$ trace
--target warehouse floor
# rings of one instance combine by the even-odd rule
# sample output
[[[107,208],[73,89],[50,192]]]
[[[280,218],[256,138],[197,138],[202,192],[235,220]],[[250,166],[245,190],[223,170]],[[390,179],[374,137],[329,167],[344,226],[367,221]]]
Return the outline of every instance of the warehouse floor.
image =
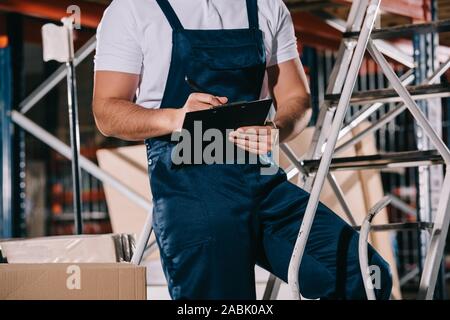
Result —
[[[159,260],[152,260],[146,264],[147,270],[147,296],[148,300],[170,300],[170,298],[167,287],[161,264]],[[262,299],[266,284],[269,274],[268,272],[258,267],[255,268],[256,277],[256,281],[257,299]],[[283,283],[280,289],[278,299],[287,300],[291,300],[291,296],[290,289],[287,284]]]

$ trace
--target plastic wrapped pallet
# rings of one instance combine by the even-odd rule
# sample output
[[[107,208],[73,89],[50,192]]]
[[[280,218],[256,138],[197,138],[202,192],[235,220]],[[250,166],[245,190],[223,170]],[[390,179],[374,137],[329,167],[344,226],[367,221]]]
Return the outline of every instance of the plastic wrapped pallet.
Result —
[[[10,264],[45,263],[105,263],[130,262],[134,249],[134,237],[126,234],[110,234],[106,235],[95,235],[65,236],[38,238],[23,240],[18,240],[0,241],[0,248],[2,255]]]

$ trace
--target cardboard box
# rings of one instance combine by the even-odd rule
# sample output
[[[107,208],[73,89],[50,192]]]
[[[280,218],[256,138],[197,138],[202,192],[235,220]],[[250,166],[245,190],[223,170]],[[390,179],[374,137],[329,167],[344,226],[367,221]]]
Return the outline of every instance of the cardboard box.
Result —
[[[144,267],[140,267],[125,263],[118,263],[114,264],[0,264],[0,300],[146,300],[146,272]]]
[[[0,250],[4,258],[6,258],[8,263],[106,263],[129,262],[133,253],[135,244],[134,239],[131,235],[123,234],[107,234],[105,235],[59,236],[19,240],[0,241]]]

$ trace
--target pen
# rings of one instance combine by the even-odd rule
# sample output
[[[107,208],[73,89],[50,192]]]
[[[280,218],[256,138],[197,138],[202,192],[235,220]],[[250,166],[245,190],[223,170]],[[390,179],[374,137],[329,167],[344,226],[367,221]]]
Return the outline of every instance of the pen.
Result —
[[[185,76],[185,81],[193,91],[200,93],[204,93],[209,94],[215,96],[215,95],[211,93],[206,90],[202,89],[199,85],[187,76]],[[213,106],[212,108],[214,108]]]
[[[206,90],[202,89],[199,85],[187,76],[185,76],[185,81],[193,91],[201,93],[205,93],[210,94],[215,96],[214,94],[210,93]],[[224,106],[239,106],[248,102],[244,101],[238,101],[240,102],[229,103],[231,104],[223,105]]]
[[[193,91],[201,93],[205,93],[210,94],[207,90],[205,90],[202,88],[195,82],[187,76],[185,76],[185,81]]]

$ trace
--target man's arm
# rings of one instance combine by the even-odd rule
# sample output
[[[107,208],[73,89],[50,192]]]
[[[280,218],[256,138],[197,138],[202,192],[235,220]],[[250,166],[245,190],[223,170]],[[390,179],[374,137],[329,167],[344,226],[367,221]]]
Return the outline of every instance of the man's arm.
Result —
[[[288,142],[300,134],[307,126],[311,118],[312,112],[310,101],[310,92],[306,75],[299,59],[294,59],[268,68],[269,88],[274,101],[275,107],[277,111],[276,117],[274,121],[280,132],[280,143]]]
[[[94,87],[93,112],[98,129],[106,136],[119,138],[124,140],[135,141],[141,141],[146,139],[170,134],[175,131],[181,128],[185,113],[192,111],[206,109],[226,103],[227,99],[223,97],[215,97],[207,94],[195,93],[190,96],[183,107],[178,109],[169,108],[159,109],[147,109],[137,105],[132,102],[139,84],[140,76],[134,74],[106,71],[97,71],[95,74]],[[170,106],[173,107],[180,107],[182,106]]]
[[[269,87],[277,113],[274,122],[279,131],[279,142],[284,143],[293,139],[301,133],[307,126],[311,118],[310,93],[306,76],[302,64],[298,58],[268,68]],[[266,127],[251,127],[241,128],[236,131],[231,133],[230,140],[235,142],[238,146],[250,152],[260,154],[265,154],[272,149],[272,128],[268,126]]]
[[[175,130],[180,121],[180,116],[175,109],[159,110],[154,110],[146,109],[132,103],[139,83],[139,75],[125,73],[104,71],[99,71],[95,73],[93,107],[93,111],[97,126],[104,135],[132,141],[136,141],[160,135],[168,134]]]

